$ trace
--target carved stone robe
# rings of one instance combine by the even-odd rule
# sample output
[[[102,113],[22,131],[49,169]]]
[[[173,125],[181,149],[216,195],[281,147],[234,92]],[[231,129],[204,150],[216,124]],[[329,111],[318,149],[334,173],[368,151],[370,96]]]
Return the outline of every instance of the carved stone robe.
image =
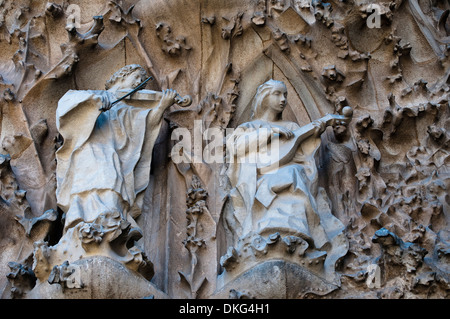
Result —
[[[100,215],[109,212],[118,211],[124,219],[133,223],[135,218],[139,216],[142,206],[144,190],[148,187],[153,147],[160,130],[161,120],[156,127],[147,127],[152,114],[151,109],[134,107],[120,102],[107,111],[103,112],[99,110],[116,98],[107,91],[78,91],[70,90],[59,100],[56,115],[57,128],[64,139],[64,145],[56,152],[57,164],[57,188],[56,192],[58,205],[65,213],[65,230],[82,221],[91,222]]]
[[[226,217],[228,226],[235,234],[235,240],[239,241],[254,235],[268,235],[278,232],[283,235],[294,235],[302,238],[319,250],[327,250],[327,260],[324,266],[330,274],[330,278],[334,278],[334,262],[347,252],[348,245],[342,232],[344,228],[343,224],[333,216],[325,190],[318,186],[318,172],[315,161],[317,152],[321,141],[320,136],[310,136],[300,143],[298,148],[292,150],[292,156],[289,161],[270,171],[263,173],[258,170],[258,165],[248,158],[252,155],[251,151],[244,154],[240,159],[236,158],[230,163],[227,173],[231,184],[230,197],[232,205],[232,216]],[[250,134],[258,134],[261,128],[265,129],[263,121],[257,120],[240,125],[240,127],[250,129],[246,131],[237,129],[227,140],[227,149],[232,157],[237,155],[232,152],[239,152],[239,143],[251,142]],[[279,138],[279,145],[280,153],[291,153],[293,141],[283,138]],[[285,121],[275,123],[293,131],[301,128],[297,123]],[[266,139],[270,136],[266,133],[262,138]],[[268,141],[270,150],[270,139]]]

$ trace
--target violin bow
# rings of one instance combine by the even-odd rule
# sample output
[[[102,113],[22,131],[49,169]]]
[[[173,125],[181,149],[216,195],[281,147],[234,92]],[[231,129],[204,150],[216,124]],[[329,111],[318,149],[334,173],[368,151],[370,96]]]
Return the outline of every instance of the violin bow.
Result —
[[[153,80],[153,78],[154,77],[150,76],[149,77],[134,89],[130,92],[113,102],[111,103],[111,107],[112,106],[117,103],[121,101],[134,93],[140,89],[145,86],[148,81]]]

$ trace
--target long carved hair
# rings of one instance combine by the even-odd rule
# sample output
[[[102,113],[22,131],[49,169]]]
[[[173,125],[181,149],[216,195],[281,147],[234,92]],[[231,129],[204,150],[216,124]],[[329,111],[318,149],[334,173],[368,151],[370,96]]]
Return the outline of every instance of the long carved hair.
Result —
[[[276,80],[270,79],[258,87],[257,90],[255,97],[253,98],[252,105],[252,113],[250,119],[253,120],[261,118],[261,115],[265,113],[267,111],[266,108],[263,108],[263,103],[262,103],[265,97],[271,92],[273,88],[280,85],[286,87],[284,83],[284,82]],[[279,116],[281,117],[281,113]]]
[[[141,66],[137,64],[131,64],[121,68],[120,70],[116,71],[106,83],[105,85],[105,89],[108,90],[120,79],[129,75],[138,70],[141,76],[141,80],[140,82],[135,84],[133,88],[135,88],[147,78],[147,73],[145,69]]]

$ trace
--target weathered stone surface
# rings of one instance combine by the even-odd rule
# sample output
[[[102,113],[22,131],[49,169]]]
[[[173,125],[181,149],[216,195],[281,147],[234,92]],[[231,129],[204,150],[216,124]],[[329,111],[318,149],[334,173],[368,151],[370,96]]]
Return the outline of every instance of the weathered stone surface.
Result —
[[[36,298],[39,299],[54,298],[63,299],[125,299],[147,298],[164,299],[169,297],[143,277],[131,271],[120,263],[109,258],[97,256],[96,257],[84,258],[69,264],[70,270],[70,274],[65,282],[55,280],[50,276],[49,280],[44,282],[38,283],[32,290],[27,293],[26,297],[32,299]],[[50,279],[53,279],[51,283]]]
[[[450,4],[446,1],[423,1],[227,0],[108,0],[56,1],[0,0],[0,293],[3,298],[261,298],[448,298],[450,269],[449,180]],[[285,174],[270,178],[243,170],[244,183],[236,184],[229,177],[233,164],[228,161],[226,139],[237,134],[235,128],[252,122],[253,103],[258,87],[271,79],[283,82],[288,93],[280,120],[282,136],[286,129],[306,127],[330,114],[337,117],[352,109],[352,116],[321,131],[314,146],[303,142],[290,149],[300,152],[313,148],[315,156],[297,172],[295,186],[311,177],[301,197],[286,185],[293,175]],[[146,84],[144,91],[116,104],[152,113],[168,88],[192,99],[185,105],[175,97],[164,108],[161,122],[148,130],[136,120],[118,122],[120,129],[97,134],[102,122],[97,115],[112,114],[97,97],[108,95],[105,83],[123,66],[138,64],[154,79]],[[55,151],[73,147],[58,122],[58,102],[69,92],[77,96],[91,92],[100,93],[88,100],[97,108],[93,117],[84,112],[67,114],[75,135],[91,120],[93,136],[104,133],[91,156],[63,156]],[[126,133],[134,143],[148,131],[152,137],[145,154],[125,149],[131,144],[119,142]],[[68,180],[67,190],[61,189],[61,169],[69,162],[78,181]],[[135,170],[144,182],[138,185],[139,200],[135,201],[128,173]],[[79,208],[73,201],[61,202],[61,194],[80,196]],[[116,181],[105,187],[110,191],[98,191],[100,180],[107,177]],[[257,196],[246,184],[273,190]],[[115,161],[103,152],[110,146],[119,155]],[[108,209],[91,208],[100,202],[108,202]],[[237,191],[247,197],[239,206]],[[96,193],[100,201],[85,202]],[[73,269],[84,269],[80,276],[72,273]],[[66,105],[77,104],[72,96]],[[313,207],[303,214],[302,206]],[[101,152],[107,160],[100,165]]]
[[[292,263],[282,260],[269,260],[261,263],[247,271],[237,278],[228,283],[210,297],[219,299],[230,298],[237,292],[244,293],[252,298],[259,299],[282,299],[303,298],[311,296],[323,296],[338,288],[337,286],[317,276],[298,264]]]

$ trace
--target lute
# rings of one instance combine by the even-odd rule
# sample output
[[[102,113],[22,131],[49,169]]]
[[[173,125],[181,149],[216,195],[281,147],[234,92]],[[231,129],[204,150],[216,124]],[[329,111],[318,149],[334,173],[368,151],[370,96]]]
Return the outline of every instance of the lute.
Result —
[[[270,155],[264,158],[269,158],[269,161],[259,162],[258,160],[257,167],[259,172],[262,173],[267,172],[275,168],[281,167],[291,161],[301,143],[307,138],[313,135],[317,128],[313,123],[319,121],[325,123],[325,127],[334,125],[339,122],[343,124],[347,124],[351,121],[353,114],[353,108],[347,106],[342,109],[342,115],[332,114],[328,114],[321,118],[298,129],[293,131],[294,136],[289,139],[279,136],[274,138],[283,139],[277,144],[279,145],[278,152],[271,149]],[[278,143],[273,143],[273,137],[271,144],[275,145]]]

